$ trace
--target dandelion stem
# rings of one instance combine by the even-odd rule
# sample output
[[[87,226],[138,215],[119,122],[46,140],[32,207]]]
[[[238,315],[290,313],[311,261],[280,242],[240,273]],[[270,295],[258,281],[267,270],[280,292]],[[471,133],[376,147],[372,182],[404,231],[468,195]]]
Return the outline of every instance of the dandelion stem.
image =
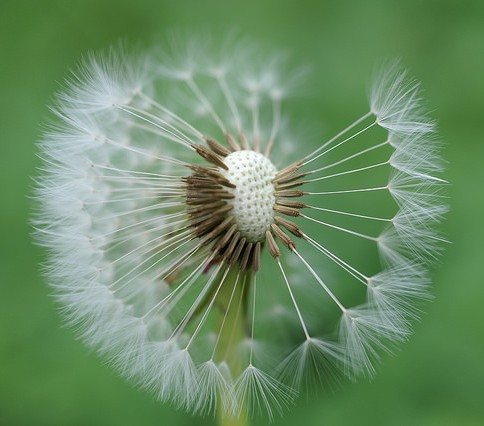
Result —
[[[244,360],[240,348],[241,344],[247,337],[246,332],[247,310],[247,293],[249,285],[236,285],[240,278],[240,272],[238,267],[232,267],[228,273],[217,297],[219,336],[215,356],[215,362],[225,362],[229,369],[232,377],[237,377],[244,371]],[[244,414],[246,410],[238,410],[237,414],[228,413],[223,408],[223,404],[219,401],[217,405],[217,418],[219,426],[244,426],[248,424],[246,417]],[[242,302],[241,309],[237,309],[238,301]],[[245,276],[243,279],[246,284],[249,277]],[[241,401],[237,401],[237,406],[244,403]],[[223,275],[220,275],[219,279],[223,279]],[[223,397],[219,396],[220,401]]]
[[[219,426],[248,426],[249,424],[248,420],[245,416],[241,415],[236,417],[228,415],[227,415],[220,410],[219,409],[217,419],[218,417],[218,422],[217,422]]]

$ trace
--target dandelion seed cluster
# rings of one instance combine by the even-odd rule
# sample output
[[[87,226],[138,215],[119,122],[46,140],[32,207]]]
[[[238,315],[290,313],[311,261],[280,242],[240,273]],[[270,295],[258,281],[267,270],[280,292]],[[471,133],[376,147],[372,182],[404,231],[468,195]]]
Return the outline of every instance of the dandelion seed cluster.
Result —
[[[281,106],[292,92],[279,73],[281,62],[239,44],[223,51],[218,60],[203,46],[187,48],[185,55],[132,55],[121,48],[86,58],[58,95],[53,111],[57,118],[40,143],[43,165],[35,193],[39,207],[35,220],[37,240],[50,251],[46,273],[67,322],[78,330],[83,341],[111,361],[120,373],[160,397],[194,412],[220,411],[224,416],[236,416],[246,409],[271,414],[287,405],[299,391],[318,379],[324,383],[339,374],[354,377],[373,374],[378,355],[409,335],[419,299],[428,298],[426,266],[438,253],[440,239],[433,230],[446,210],[441,193],[440,164],[433,123],[423,109],[417,86],[397,64],[391,64],[374,79],[369,110],[328,141],[304,145],[308,135],[293,136]]]

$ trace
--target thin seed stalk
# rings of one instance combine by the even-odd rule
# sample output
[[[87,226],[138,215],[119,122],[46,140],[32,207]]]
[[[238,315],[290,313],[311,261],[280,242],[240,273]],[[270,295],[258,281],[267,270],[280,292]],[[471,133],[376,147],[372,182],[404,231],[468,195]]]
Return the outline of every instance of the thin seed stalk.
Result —
[[[244,355],[241,349],[241,345],[247,336],[247,292],[250,281],[250,273],[245,272],[245,284],[244,281],[244,273],[239,273],[239,269],[237,266],[232,268],[228,274],[217,298],[218,327],[221,328],[219,340],[215,356],[217,362],[224,361],[228,366],[232,377],[238,377],[244,369]],[[249,426],[245,408],[242,401],[238,401],[238,416],[227,415],[223,409],[223,405],[220,401],[217,405],[217,422],[219,426]]]

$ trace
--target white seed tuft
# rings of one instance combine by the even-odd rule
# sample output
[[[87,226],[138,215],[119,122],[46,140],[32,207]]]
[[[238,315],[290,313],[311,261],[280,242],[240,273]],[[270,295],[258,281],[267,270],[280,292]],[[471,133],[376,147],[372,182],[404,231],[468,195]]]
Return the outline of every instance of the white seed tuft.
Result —
[[[286,106],[291,78],[280,79],[280,71],[287,68],[278,55],[273,60],[242,44],[228,44],[217,59],[195,41],[156,62],[143,55],[128,55],[125,49],[110,50],[106,55],[89,55],[58,96],[54,110],[55,122],[39,144],[43,163],[36,189],[38,209],[34,219],[36,238],[49,252],[45,272],[65,320],[87,344],[104,357],[123,375],[162,400],[191,411],[231,417],[248,412],[273,414],[282,410],[307,386],[332,379],[342,371],[352,378],[373,373],[380,354],[409,335],[412,321],[420,315],[419,300],[428,299],[426,269],[443,242],[434,229],[446,212],[439,146],[433,135],[434,125],[423,110],[417,85],[394,63],[374,81],[369,110],[331,139],[310,142],[308,134],[292,136]]]

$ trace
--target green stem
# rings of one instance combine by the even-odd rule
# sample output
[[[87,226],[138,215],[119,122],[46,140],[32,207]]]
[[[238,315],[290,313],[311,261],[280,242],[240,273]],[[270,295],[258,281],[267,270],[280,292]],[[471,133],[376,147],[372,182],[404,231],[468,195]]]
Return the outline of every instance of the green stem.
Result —
[[[249,425],[247,417],[245,415],[241,415],[237,417],[229,416],[224,415],[224,414],[219,411],[218,410],[217,417],[217,422],[218,426],[247,426]]]
[[[239,273],[239,269],[235,266],[228,274],[217,298],[217,305],[219,309],[219,315],[218,324],[221,328],[219,341],[216,352],[216,358],[218,362],[224,361],[228,366],[231,373],[232,377],[237,378],[242,372],[244,368],[244,359],[239,346],[246,337],[247,310],[246,305],[246,296],[248,288],[250,284],[250,275]],[[245,412],[245,408],[240,410],[241,415],[236,417],[228,415],[221,409],[222,404],[217,404],[217,422],[219,426],[248,426],[248,421]],[[238,401],[241,405],[244,402]]]

